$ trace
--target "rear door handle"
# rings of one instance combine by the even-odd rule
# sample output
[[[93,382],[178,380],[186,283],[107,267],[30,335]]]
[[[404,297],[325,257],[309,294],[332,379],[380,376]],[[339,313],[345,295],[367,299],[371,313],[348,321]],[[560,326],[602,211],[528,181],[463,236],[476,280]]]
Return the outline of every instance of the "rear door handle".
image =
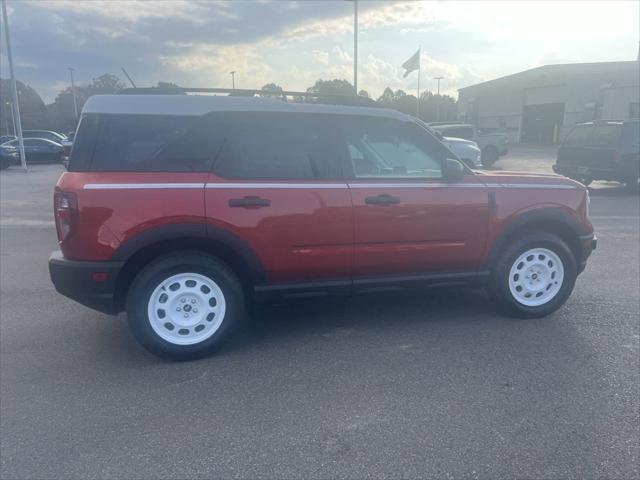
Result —
[[[242,198],[230,199],[228,203],[229,207],[250,208],[255,208],[268,207],[271,205],[271,201],[268,199],[264,199],[259,197],[251,196],[246,196]]]
[[[379,194],[381,195],[366,197],[365,200],[365,204],[376,205],[383,205],[400,204],[400,198],[398,197],[386,194]]]

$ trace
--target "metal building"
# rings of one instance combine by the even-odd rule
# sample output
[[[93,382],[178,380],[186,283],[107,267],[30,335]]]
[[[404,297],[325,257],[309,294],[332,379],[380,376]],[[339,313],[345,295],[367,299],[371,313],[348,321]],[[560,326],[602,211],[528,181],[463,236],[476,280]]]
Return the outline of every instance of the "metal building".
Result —
[[[597,119],[622,119],[637,118],[640,113],[640,62],[636,61],[547,65],[459,89],[458,112],[461,120],[475,124],[478,128],[506,132],[513,143],[552,144],[560,142],[575,123]]]

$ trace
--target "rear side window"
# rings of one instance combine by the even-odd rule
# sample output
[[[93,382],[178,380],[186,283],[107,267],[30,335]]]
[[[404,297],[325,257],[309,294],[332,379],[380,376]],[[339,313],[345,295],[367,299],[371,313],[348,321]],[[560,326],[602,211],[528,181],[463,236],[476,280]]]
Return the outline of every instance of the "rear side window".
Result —
[[[593,125],[578,125],[569,133],[565,140],[564,145],[571,146],[584,146],[588,144],[590,140],[593,128]]]
[[[177,172],[203,172],[208,171],[221,145],[221,139],[215,126],[215,122],[209,117],[164,115],[100,115],[97,138],[90,167],[91,171]],[[80,141],[83,132],[81,125],[78,136]]]
[[[594,127],[590,144],[597,147],[608,147],[610,148],[618,146],[622,129],[622,125],[618,124],[604,124],[602,125],[597,125]]]
[[[215,165],[215,172],[223,178],[260,179],[324,179],[339,178],[341,174],[335,143],[332,139],[332,123],[329,116],[317,114],[311,115],[303,115],[287,113],[270,113],[251,112],[247,113],[227,113],[224,117],[224,146]]]
[[[81,118],[71,151],[68,170],[71,171],[86,171],[90,165],[97,137],[99,117],[94,114],[86,114]]]

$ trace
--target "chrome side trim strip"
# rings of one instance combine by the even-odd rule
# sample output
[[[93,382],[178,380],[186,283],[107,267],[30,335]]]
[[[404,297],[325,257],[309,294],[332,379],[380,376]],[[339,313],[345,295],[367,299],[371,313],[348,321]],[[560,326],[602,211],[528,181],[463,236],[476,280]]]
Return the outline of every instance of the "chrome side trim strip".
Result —
[[[484,188],[485,184],[470,184],[438,183],[431,183],[425,182],[423,183],[349,183],[348,186],[355,189],[360,188],[448,188],[452,187],[459,188]]]
[[[516,183],[492,183],[490,184],[486,184],[487,187],[505,188],[520,189],[555,189],[570,190],[574,190],[578,188],[571,185],[557,184],[532,184],[524,183],[520,184]]]
[[[85,184],[83,189],[88,190],[110,190],[117,189],[115,190],[124,189],[199,189],[204,188],[204,183],[109,183],[96,183],[92,184]]]
[[[345,189],[349,186],[345,183],[268,183],[207,183],[205,188],[210,189]]]
[[[460,183],[456,184],[442,183],[423,183],[206,183],[89,183],[84,185],[83,190],[114,190],[137,189],[264,189],[344,189],[348,188],[359,189],[392,188],[494,188],[529,189],[549,189],[574,190],[580,188],[569,185],[555,184],[525,184],[509,183],[505,184],[497,183]]]

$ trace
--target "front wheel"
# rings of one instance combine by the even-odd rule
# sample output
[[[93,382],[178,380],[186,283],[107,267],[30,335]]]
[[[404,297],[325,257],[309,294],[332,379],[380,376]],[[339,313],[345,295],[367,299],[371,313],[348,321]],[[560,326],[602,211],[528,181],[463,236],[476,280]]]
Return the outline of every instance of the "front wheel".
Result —
[[[215,258],[204,254],[187,252],[165,256],[153,261],[137,275],[129,291],[127,302],[127,311],[129,324],[138,341],[151,352],[161,357],[179,360],[194,359],[207,355],[217,348],[232,326],[243,318],[243,294],[241,285],[237,277],[226,265]]]
[[[540,232],[521,237],[505,250],[493,267],[488,290],[491,296],[504,311],[513,316],[524,317],[541,317],[552,313],[565,303],[573,289],[577,275],[576,261],[571,251],[560,238],[552,234]]]

